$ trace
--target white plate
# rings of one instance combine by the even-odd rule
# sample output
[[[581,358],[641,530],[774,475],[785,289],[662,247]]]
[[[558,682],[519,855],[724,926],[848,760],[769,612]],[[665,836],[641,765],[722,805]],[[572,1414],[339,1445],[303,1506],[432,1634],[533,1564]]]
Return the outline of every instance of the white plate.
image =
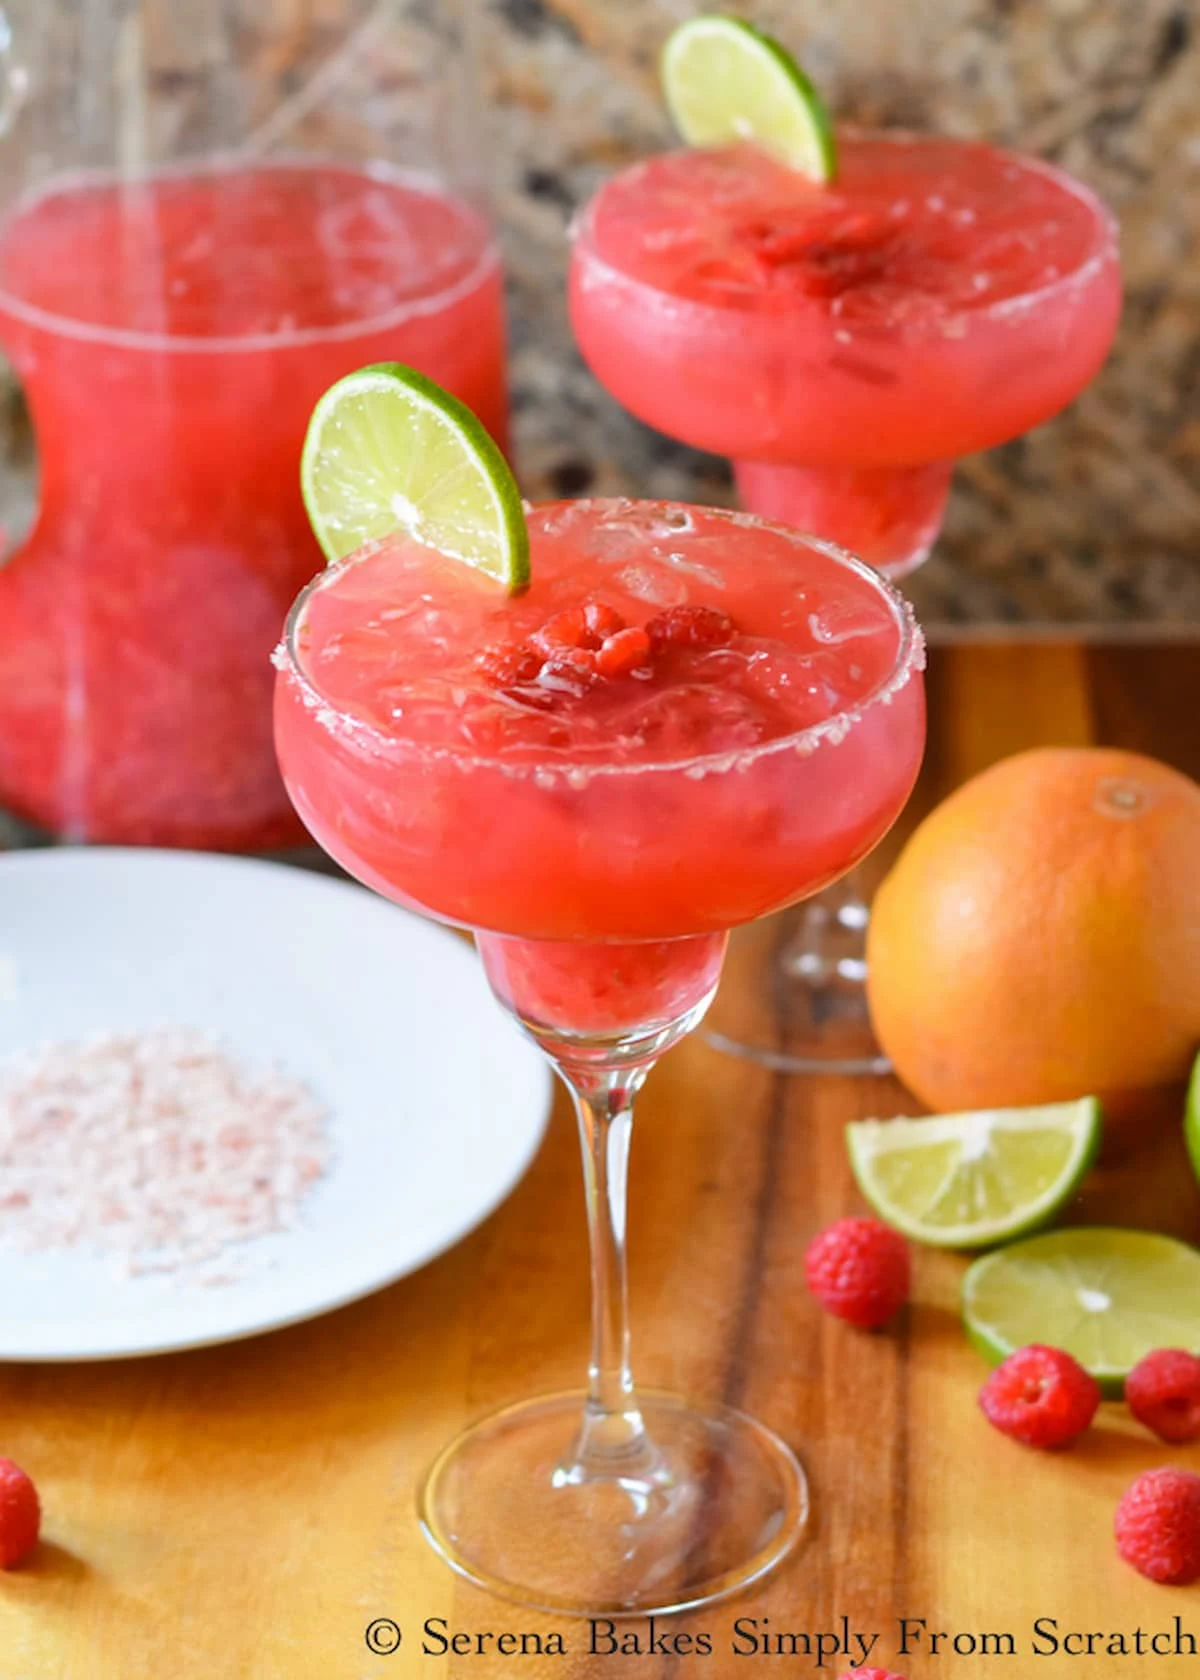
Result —
[[[231,1253],[253,1261],[239,1281],[206,1288],[177,1274],[123,1278],[102,1258],[79,1250],[31,1255],[0,1247],[0,1360],[71,1360],[121,1357],[216,1343],[305,1319],[355,1299],[413,1271],[458,1241],[500,1203],[523,1174],[542,1138],[548,1107],[549,1070],[491,998],[474,954],[464,942],[351,884],[279,864],[198,854],[127,849],[61,849],[0,855],[0,1056],[52,1039],[170,1024],[203,1028],[254,1068],[272,1064],[309,1084],[331,1113],[333,1168],[306,1200],[301,1228],[241,1245]]]

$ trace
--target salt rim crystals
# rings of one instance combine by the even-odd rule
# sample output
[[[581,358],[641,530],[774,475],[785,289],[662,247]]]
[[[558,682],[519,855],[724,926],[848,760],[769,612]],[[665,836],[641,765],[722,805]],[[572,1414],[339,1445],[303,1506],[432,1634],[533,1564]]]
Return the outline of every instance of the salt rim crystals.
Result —
[[[594,781],[625,783],[632,777],[679,773],[693,780],[730,773],[744,774],[765,758],[790,754],[806,759],[822,744],[839,745],[875,705],[888,705],[926,665],[926,642],[909,600],[868,565],[837,543],[792,531],[793,540],[834,557],[870,582],[889,600],[899,632],[899,649],[891,671],[873,690],[822,721],[769,740],[683,760],[578,763],[531,760],[512,761],[497,755],[389,737],[378,725],[332,704],[301,662],[297,640],[308,599],[339,569],[358,563],[355,555],[317,575],[293,603],[283,637],[271,655],[274,668],[291,684],[301,704],[334,740],[349,741],[359,750],[385,759],[395,751],[449,765],[466,775],[483,766],[511,780],[530,780],[547,791],[564,785],[578,790]],[[563,504],[571,518],[603,511],[608,528],[627,512],[636,512],[644,503],[629,497],[580,497]],[[787,529],[750,512],[724,508],[703,510],[738,528],[771,530],[787,535]],[[689,504],[668,501],[658,504],[666,525],[666,539],[688,528],[693,509]]]
[[[305,1197],[329,1169],[331,1155],[324,1111],[310,1089],[278,1070],[251,1071],[199,1030],[159,1027],[42,1046],[0,1063],[0,1246],[31,1252],[83,1248],[113,1257],[124,1274],[197,1273],[238,1245],[297,1225]],[[209,1275],[205,1283],[235,1280]]]

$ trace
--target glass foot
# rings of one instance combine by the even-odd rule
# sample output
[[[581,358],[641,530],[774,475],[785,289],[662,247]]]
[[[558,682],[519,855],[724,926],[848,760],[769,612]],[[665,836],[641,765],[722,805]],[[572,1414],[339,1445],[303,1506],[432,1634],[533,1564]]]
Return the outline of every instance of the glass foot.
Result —
[[[780,1072],[820,1072],[850,1075],[885,1075],[892,1070],[874,1035],[867,1006],[865,940],[870,911],[850,880],[831,888],[796,909],[755,924],[732,935],[724,978],[703,1033],[713,1047]]]
[[[787,466],[735,461],[735,476],[742,505],[757,515],[836,541],[893,581],[907,576],[927,559],[941,527],[953,471],[953,463],[937,462],[917,466],[875,469]]]
[[[594,1449],[583,1463],[578,1451],[585,1398],[582,1392],[555,1395],[513,1405],[481,1421],[452,1443],[435,1462],[419,1495],[420,1521],[428,1541],[459,1574],[486,1590],[527,1607],[573,1615],[647,1615],[684,1611],[731,1595],[769,1572],[796,1543],[808,1518],[806,1476],[789,1448],[774,1434],[737,1410],[717,1406],[694,1409],[670,1394],[648,1393],[637,1403],[645,1431],[634,1448],[627,1442],[600,1467]]]

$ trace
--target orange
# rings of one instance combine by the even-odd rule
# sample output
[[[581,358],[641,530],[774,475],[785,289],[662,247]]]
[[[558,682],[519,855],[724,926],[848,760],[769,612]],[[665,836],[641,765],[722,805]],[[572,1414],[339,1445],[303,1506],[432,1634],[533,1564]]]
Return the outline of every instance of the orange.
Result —
[[[868,935],[869,1003],[878,1038],[905,1084],[930,1108],[942,1111],[1055,1102],[1095,1094],[1119,1115],[1156,1089],[1184,1079],[1200,1042],[1200,785],[1156,760],[1121,750],[1037,749],[1004,760],[959,788],[917,828],[875,899]]]

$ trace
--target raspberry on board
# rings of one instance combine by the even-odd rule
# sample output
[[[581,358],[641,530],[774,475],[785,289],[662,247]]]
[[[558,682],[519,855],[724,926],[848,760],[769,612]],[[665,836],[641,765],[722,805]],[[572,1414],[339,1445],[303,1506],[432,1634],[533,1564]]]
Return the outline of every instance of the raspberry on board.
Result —
[[[40,1530],[40,1503],[33,1483],[26,1473],[10,1460],[0,1457],[0,1569],[9,1569],[24,1559],[36,1545]]]
[[[896,1232],[877,1219],[847,1218],[834,1223],[812,1239],[805,1254],[805,1274],[809,1289],[827,1311],[863,1329],[881,1328],[908,1300],[911,1286],[911,1262],[907,1242]]]
[[[1125,1396],[1133,1416],[1162,1440],[1176,1445],[1200,1439],[1200,1358],[1185,1350],[1165,1349],[1151,1352],[1140,1361],[1126,1379]]]
[[[1114,1526],[1119,1556],[1144,1576],[1163,1585],[1187,1585],[1200,1579],[1200,1475],[1171,1468],[1158,1468],[1142,1474],[1131,1485],[1118,1505]]]
[[[1034,1343],[1013,1353],[992,1372],[980,1391],[979,1404],[988,1420],[1001,1432],[1029,1446],[1050,1451],[1067,1446],[1090,1426],[1102,1397],[1099,1385],[1068,1352]]]

